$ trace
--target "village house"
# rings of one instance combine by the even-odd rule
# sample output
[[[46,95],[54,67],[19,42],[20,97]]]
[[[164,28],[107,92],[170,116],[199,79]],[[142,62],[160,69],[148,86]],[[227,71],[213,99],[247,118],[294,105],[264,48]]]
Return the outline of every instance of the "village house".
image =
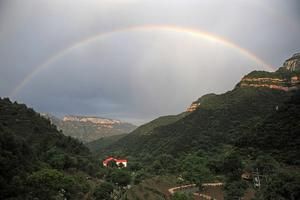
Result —
[[[128,160],[126,159],[118,159],[113,157],[109,157],[107,158],[103,161],[103,165],[104,167],[108,167],[108,164],[111,162],[115,162],[117,166],[127,167],[127,164]]]

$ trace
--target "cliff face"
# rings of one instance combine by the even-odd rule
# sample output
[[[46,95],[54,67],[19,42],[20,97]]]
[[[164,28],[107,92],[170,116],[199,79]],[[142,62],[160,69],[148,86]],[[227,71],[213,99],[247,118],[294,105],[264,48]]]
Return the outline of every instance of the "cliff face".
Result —
[[[273,89],[285,91],[287,92],[288,91],[295,90],[299,89],[300,80],[300,76],[293,76],[290,78],[281,78],[283,79],[277,78],[247,78],[247,77],[242,79],[239,85],[241,87],[267,87],[271,89]]]
[[[197,100],[192,103],[187,109],[186,112],[189,113],[194,111],[198,109],[201,105],[201,104],[206,102],[211,99],[211,98],[216,96],[216,94],[210,93],[212,94],[207,94],[201,97]]]
[[[134,130],[137,127],[129,123],[123,122],[119,120],[103,118],[99,117],[89,116],[78,116],[70,115],[66,116],[61,119],[47,114],[43,114],[46,118],[50,119],[51,122],[56,125],[58,129],[62,130],[63,134],[76,138],[84,142],[90,142],[101,138],[110,136],[123,134],[128,133]]]
[[[200,105],[202,103],[198,102],[194,102],[187,108],[186,112],[192,112],[196,110]]]
[[[295,54],[290,58],[285,61],[283,65],[283,67],[290,71],[300,71],[300,53],[297,53]]]
[[[75,122],[90,123],[98,125],[104,127],[109,128],[113,128],[114,125],[118,125],[122,123],[121,121],[113,119],[109,119],[96,117],[76,116],[65,116],[63,119],[64,122]]]
[[[237,86],[240,87],[266,87],[272,89],[285,91],[298,90],[300,87],[300,53],[296,53],[298,54],[295,54],[290,58],[285,61],[282,67],[280,67],[277,71],[273,72],[257,71],[252,72],[244,77],[241,81]]]

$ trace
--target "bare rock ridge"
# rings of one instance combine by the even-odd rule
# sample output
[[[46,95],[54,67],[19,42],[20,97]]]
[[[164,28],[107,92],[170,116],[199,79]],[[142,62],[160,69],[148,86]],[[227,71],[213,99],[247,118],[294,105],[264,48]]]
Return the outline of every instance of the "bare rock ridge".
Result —
[[[108,128],[113,128],[114,124],[115,125],[123,123],[119,120],[103,118],[91,116],[82,116],[66,115],[68,116],[64,116],[63,119],[64,122],[76,122],[89,123],[96,124],[100,126],[102,126]]]
[[[283,65],[283,67],[290,71],[300,71],[300,53],[297,53],[295,54],[290,58],[285,61]]]
[[[85,143],[89,142],[105,137],[116,135],[125,134],[130,132],[134,130],[136,126],[126,122],[123,122],[119,120],[93,116],[83,116],[69,115],[65,116],[61,119],[47,114],[41,114],[47,118],[55,125],[56,125],[59,130],[62,130],[63,134],[76,138]]]
[[[187,109],[186,112],[189,113],[194,111],[200,107],[202,103],[208,100],[212,97],[216,96],[216,94],[210,93],[212,94],[207,94],[201,97],[197,100],[192,103]]]
[[[298,90],[300,87],[300,53],[296,53],[290,58],[285,61],[282,67],[280,67],[277,71],[273,72],[258,71],[254,71],[245,76],[237,86],[238,87],[257,87],[255,88],[263,87],[272,89],[285,91],[287,92],[293,90]]]
[[[195,101],[197,102],[193,102],[187,109],[186,112],[192,112],[196,110],[200,105],[202,103]]]

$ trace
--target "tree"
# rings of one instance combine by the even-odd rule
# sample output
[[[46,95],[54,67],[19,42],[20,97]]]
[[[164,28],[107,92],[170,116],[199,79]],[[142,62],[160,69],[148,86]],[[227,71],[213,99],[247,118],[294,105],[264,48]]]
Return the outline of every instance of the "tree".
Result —
[[[109,200],[111,199],[111,195],[113,191],[113,189],[114,189],[112,184],[105,182],[103,183],[102,184],[97,186],[94,193],[94,196],[96,200]]]
[[[114,171],[113,171],[111,175],[111,179],[113,183],[118,185],[121,186],[126,186],[130,183],[131,179],[131,177],[129,173],[130,172],[128,172],[124,170],[119,169]]]
[[[108,162],[107,165],[109,168],[116,168],[119,166],[117,165],[115,160],[112,160]]]
[[[200,191],[204,188],[202,188],[203,183],[204,183],[211,180],[212,176],[211,172],[210,171],[207,167],[206,164],[207,160],[204,158],[193,154],[188,156],[183,160],[182,167],[183,175],[184,179],[185,179],[192,182],[196,184]]]
[[[253,168],[256,169],[258,169],[261,174],[266,175],[272,174],[275,171],[280,167],[279,163],[272,157],[268,155],[261,155],[256,158]]]
[[[80,198],[83,193],[87,192],[88,187],[84,178],[73,176],[65,175],[61,172],[57,170],[53,169],[42,169],[35,172],[28,176],[27,180],[27,184],[30,188],[30,190],[33,196],[29,199],[37,197],[42,200],[51,199],[58,196],[64,191],[63,193],[67,199],[78,197],[76,198]]]
[[[121,161],[118,165],[119,168],[124,168],[125,166]]]
[[[176,192],[171,198],[171,200],[190,200],[194,199],[191,194],[182,193]]]
[[[27,179],[27,183],[32,189],[33,193],[33,197],[37,197],[40,199],[48,199],[52,197],[57,195],[59,190],[62,188],[62,184],[64,176],[63,173],[53,169],[42,169],[42,170],[32,173]]]
[[[226,176],[229,180],[227,181],[235,181],[240,180],[242,172],[243,166],[241,158],[238,152],[231,152],[230,154],[225,157],[223,167],[224,172]]]
[[[256,195],[258,200],[295,200],[300,199],[300,174],[298,171],[286,170],[281,170],[274,173],[275,174],[269,176],[266,183],[262,185],[261,189]]]
[[[225,200],[240,200],[240,199],[244,194],[247,187],[247,184],[245,182],[241,181],[234,181],[232,182],[226,183],[225,188]]]

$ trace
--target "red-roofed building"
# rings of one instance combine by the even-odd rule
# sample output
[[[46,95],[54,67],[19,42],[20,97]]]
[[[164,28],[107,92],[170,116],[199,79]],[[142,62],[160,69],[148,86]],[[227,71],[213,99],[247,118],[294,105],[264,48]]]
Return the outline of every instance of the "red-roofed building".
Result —
[[[122,165],[123,167],[127,167],[127,164],[128,160],[126,159],[118,159],[113,157],[109,157],[107,158],[103,161],[103,165],[104,167],[108,167],[108,164],[113,161],[114,163],[115,161],[116,165],[120,167]]]

